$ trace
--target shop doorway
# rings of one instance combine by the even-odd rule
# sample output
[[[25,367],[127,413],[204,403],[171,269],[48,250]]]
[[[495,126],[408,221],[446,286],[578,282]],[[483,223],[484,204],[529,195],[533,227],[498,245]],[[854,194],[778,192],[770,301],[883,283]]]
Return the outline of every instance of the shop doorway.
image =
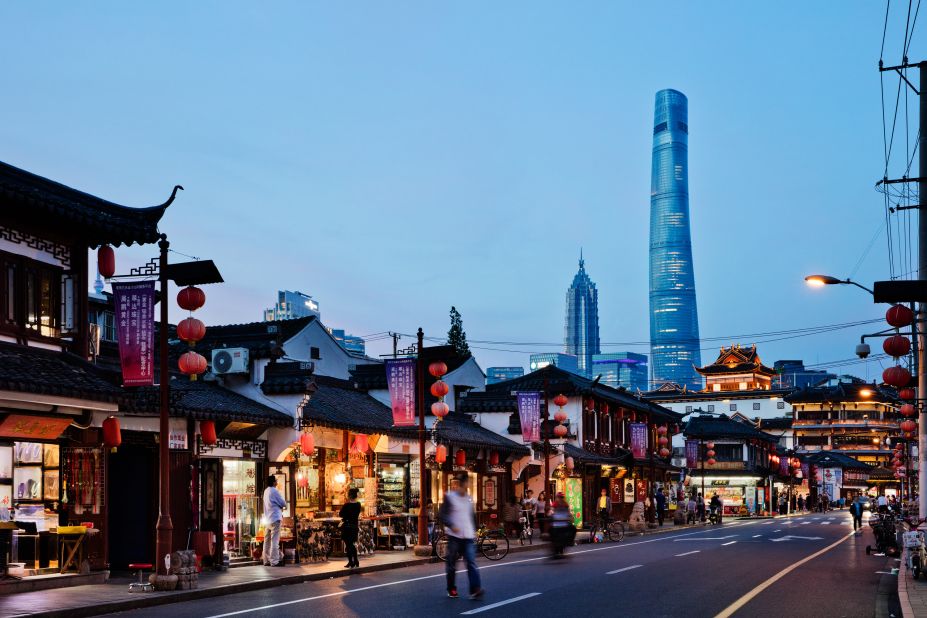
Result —
[[[156,457],[153,449],[132,445],[123,445],[116,452],[109,455],[108,479],[109,561],[111,570],[128,570],[128,564],[135,562],[152,562],[154,557],[155,530],[158,508],[155,499],[157,486],[155,472]]]

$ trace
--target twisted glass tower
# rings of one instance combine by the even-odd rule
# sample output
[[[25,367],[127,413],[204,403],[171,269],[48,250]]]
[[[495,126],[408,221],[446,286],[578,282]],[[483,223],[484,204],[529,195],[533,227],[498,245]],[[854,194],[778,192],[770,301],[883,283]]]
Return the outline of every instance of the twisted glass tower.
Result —
[[[600,352],[599,326],[598,321],[597,288],[584,269],[584,260],[580,254],[579,268],[566,295],[565,346],[566,354],[577,356],[578,371],[580,375],[589,376],[592,370],[592,357]]]
[[[696,390],[702,389],[702,380],[693,367],[700,365],[699,336],[689,220],[687,142],[688,138],[687,99],[680,91],[669,89],[659,91],[656,96],[653,136],[650,233],[650,326],[652,386],[657,387],[664,382],[672,382]]]

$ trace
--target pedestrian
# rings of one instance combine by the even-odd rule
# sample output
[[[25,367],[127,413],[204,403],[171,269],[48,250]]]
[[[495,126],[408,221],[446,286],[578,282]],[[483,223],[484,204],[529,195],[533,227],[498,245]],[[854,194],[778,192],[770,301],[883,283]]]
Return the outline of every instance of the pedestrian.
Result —
[[[656,515],[659,526],[663,526],[667,501],[662,487],[659,487],[655,498],[656,510]]]
[[[799,495],[797,499],[797,504],[799,512],[804,510],[805,503],[804,499],[802,495]]]
[[[537,507],[537,502],[533,497],[533,491],[528,488],[525,492],[522,502],[522,506],[525,511],[527,519],[527,525],[533,527],[535,522]]]
[[[538,529],[541,534],[548,532],[547,527],[548,517],[550,506],[546,496],[546,491],[541,491],[538,496],[536,507],[536,517],[538,524]]]
[[[821,510],[826,513],[829,509],[829,505],[830,501],[829,497],[826,493],[822,496],[821,503]]]
[[[711,510],[717,514],[719,524],[722,523],[723,511],[723,504],[718,494],[716,492],[710,500],[710,504]]]
[[[431,543],[434,539],[434,529],[437,516],[437,506],[430,497],[426,506],[429,541]]]
[[[276,488],[277,482],[276,476],[270,475],[267,479],[267,486],[263,494],[263,503],[265,524],[262,563],[266,566],[284,566],[279,546],[282,517],[282,511],[286,506],[286,501]]]
[[[697,505],[694,494],[690,494],[690,496],[686,506],[687,518],[687,524],[694,524],[696,520],[697,514]]]
[[[557,495],[552,507],[551,528],[550,534],[552,545],[552,559],[565,558],[565,547],[573,542],[575,537],[576,529],[572,522],[572,516],[570,512],[569,507],[562,492]]]
[[[703,496],[700,491],[697,495],[697,505],[696,503],[697,511],[697,515],[699,520],[704,523],[705,521],[705,502]]]
[[[608,489],[603,487],[600,492],[597,505],[597,513],[600,521],[599,525],[599,529],[604,531],[609,522],[612,508],[612,502],[610,497],[608,494]]]
[[[502,509],[502,517],[504,529],[509,537],[517,537],[519,530],[519,522],[521,511],[514,495],[510,495]]]
[[[863,510],[861,501],[858,498],[852,502],[849,509],[853,519],[854,533],[861,534],[862,522],[862,514]]]
[[[651,524],[655,522],[655,500],[652,492],[646,496],[644,503],[645,509],[645,517],[647,522]]]
[[[358,554],[356,546],[359,530],[359,518],[361,510],[361,504],[357,501],[358,491],[357,487],[348,489],[348,500],[341,508],[339,512],[339,516],[342,520],[341,527],[341,537],[344,544],[345,551],[348,561],[344,568],[354,568],[359,567]]]
[[[476,599],[485,595],[481,584],[480,573],[475,561],[476,520],[474,506],[468,493],[469,477],[466,472],[457,472],[454,477],[457,485],[445,495],[445,500],[440,507],[439,520],[447,529],[446,581],[448,598],[457,598],[458,594],[455,581],[457,557],[462,557],[465,561],[469,584],[470,598]]]
[[[879,513],[883,513],[887,512],[888,508],[888,503],[887,499],[885,495],[879,495],[877,499],[877,505]]]

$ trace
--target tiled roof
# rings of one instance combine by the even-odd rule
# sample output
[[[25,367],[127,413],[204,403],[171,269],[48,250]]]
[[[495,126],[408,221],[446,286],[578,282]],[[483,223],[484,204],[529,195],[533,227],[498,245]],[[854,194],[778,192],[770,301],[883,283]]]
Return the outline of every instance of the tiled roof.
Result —
[[[724,415],[715,416],[703,415],[692,415],[685,425],[683,432],[686,437],[699,438],[724,438],[747,439],[759,439],[773,443],[777,442],[778,438],[755,428],[752,424],[732,420]]]
[[[389,408],[366,393],[354,389],[349,381],[323,376],[315,376],[314,380],[317,389],[304,406],[302,412],[303,420],[320,426],[364,433],[389,433],[393,428],[392,412]]]
[[[248,349],[251,358],[268,358],[277,353],[282,354],[282,349],[276,350],[317,318],[313,316],[292,319],[228,325],[207,325],[205,338],[195,345],[198,352],[209,358],[211,350],[215,348],[224,348],[242,347]],[[186,344],[177,341],[176,346],[186,349]]]
[[[191,381],[185,377],[171,379],[170,416],[187,417],[199,420],[233,421],[272,426],[292,426],[295,420],[287,414],[246,397],[211,381],[201,380]],[[159,388],[156,386],[131,388],[132,399],[126,413],[150,415],[159,413]]]
[[[517,402],[515,397],[507,393],[494,392],[481,392],[471,391],[459,399],[457,411],[470,414],[491,413],[513,413],[517,412]]]
[[[622,465],[633,465],[633,457],[630,451],[623,451],[618,457],[610,457],[589,451],[567,442],[563,446],[563,451],[565,456],[572,457],[577,464]]]
[[[352,382],[356,388],[364,391],[375,390],[384,390],[388,388],[386,376],[385,364],[361,364],[350,370]]]
[[[832,387],[826,385],[809,387],[798,390],[787,396],[785,400],[791,404],[857,401],[862,402],[897,403],[898,399],[894,389],[861,381],[857,383],[840,382]],[[867,390],[872,393],[864,397],[859,391]]]
[[[832,467],[836,467],[853,469],[868,470],[872,468],[870,465],[855,459],[838,451],[821,451],[801,457],[803,460],[821,468]]]
[[[352,381],[356,388],[366,391],[388,389],[385,363],[372,363],[355,366],[351,371]],[[450,373],[462,366],[472,356],[460,356],[451,345],[440,345],[438,346],[427,346],[423,348],[422,359],[425,364],[440,360],[446,364]],[[426,404],[435,400],[428,391],[431,385],[436,379],[425,371]]]
[[[167,201],[160,205],[146,208],[133,208],[113,203],[5,163],[0,162],[0,210],[5,218],[21,224],[41,225],[43,229],[60,228],[72,237],[77,236],[93,247],[103,244],[114,244],[153,243],[159,239],[158,223],[176,195],[177,186]]]
[[[269,362],[264,369],[264,380],[260,386],[263,393],[267,395],[278,394],[310,394],[315,392],[316,386],[313,380],[312,363],[298,361],[282,362]]]
[[[765,419],[760,419],[759,424],[759,428],[762,430],[784,430],[791,429],[793,424],[793,419],[790,417],[779,417],[781,418]]]
[[[529,449],[523,445],[502,436],[476,423],[470,416],[458,413],[450,413],[438,424],[435,436],[438,442],[451,446],[474,448],[486,448],[520,454],[529,454]],[[390,434],[409,439],[417,439],[419,429],[412,427],[395,428]],[[426,418],[426,427],[430,430],[433,425],[433,417]]]
[[[754,345],[748,348],[735,344],[728,348],[722,347],[716,360],[712,363],[696,369],[701,375],[711,375],[733,373],[758,373],[769,376],[775,375],[776,371],[772,368],[763,365]]]
[[[80,358],[71,354],[8,343],[0,343],[0,389],[6,390],[118,403],[122,400],[124,392],[121,388],[109,380],[107,373]]]

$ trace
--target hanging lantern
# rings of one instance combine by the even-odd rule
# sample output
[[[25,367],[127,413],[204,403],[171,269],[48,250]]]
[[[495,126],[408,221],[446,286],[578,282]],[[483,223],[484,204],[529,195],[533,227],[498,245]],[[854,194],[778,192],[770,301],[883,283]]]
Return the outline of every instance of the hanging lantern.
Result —
[[[311,457],[314,453],[315,449],[314,436],[308,431],[301,434],[300,439],[300,446],[301,454],[306,457]]]
[[[775,444],[771,444],[769,448],[770,453],[776,453],[777,448]]]
[[[706,463],[711,466],[715,465],[716,461],[714,458],[709,458]]]
[[[568,419],[568,415],[564,412],[562,410],[558,410],[558,411],[554,416],[555,420],[559,423],[563,423]]]
[[[562,438],[567,435],[568,431],[567,427],[561,424],[557,425],[553,428],[553,432],[558,438]]]
[[[447,454],[447,450],[446,446],[442,445],[438,445],[435,450],[435,461],[439,464],[443,464],[446,460]]]
[[[900,423],[900,429],[906,433],[914,433],[917,429],[917,424],[912,420],[906,420]]]
[[[896,469],[904,466],[903,462],[899,460],[893,460],[892,465]]]
[[[367,453],[368,449],[368,436],[364,434],[357,434],[355,438],[354,445],[357,452],[362,454]]]
[[[179,291],[177,297],[177,304],[183,309],[189,311],[195,311],[204,305],[206,299],[205,294],[201,289],[194,286],[187,286]]]
[[[207,363],[205,357],[193,351],[189,351],[180,356],[178,363],[178,367],[183,374],[190,376],[191,381],[195,381],[197,375],[206,371]]]
[[[664,447],[659,450],[659,455],[661,458],[665,458],[669,456],[670,455],[670,451],[668,448]]]
[[[214,421],[210,420],[200,421],[200,433],[203,444],[207,446],[213,446],[217,444],[217,435]]]
[[[914,319],[914,315],[911,309],[904,305],[896,304],[889,308],[886,313],[886,321],[892,326],[898,328],[904,327],[912,323]]]
[[[900,335],[895,335],[885,339],[883,342],[883,350],[890,356],[897,358],[907,355],[910,351],[911,347],[911,343],[908,338]]]
[[[448,369],[447,365],[442,361],[437,361],[430,363],[428,369],[430,374],[434,377],[439,378],[447,373]]]
[[[915,412],[915,405],[907,403],[900,406],[900,414],[905,417],[909,417],[914,416]]]
[[[462,449],[458,449],[455,456],[455,462],[457,466],[462,467],[466,465],[466,452]]]
[[[905,400],[914,400],[916,397],[915,390],[912,388],[904,388],[899,391],[899,398]]]
[[[103,445],[107,448],[111,449],[111,452],[116,452],[117,447],[121,444],[121,433],[119,421],[116,417],[110,416],[103,421],[102,425],[103,441]]]
[[[716,453],[714,450],[710,449],[706,452],[706,456],[710,458],[714,458],[716,454]]]
[[[499,463],[499,453],[496,451],[491,451],[489,458],[489,464],[493,466],[497,466]]]
[[[668,439],[665,435],[661,435],[660,437],[659,435],[658,441],[659,445],[664,446],[668,444]]]
[[[443,401],[431,403],[431,411],[434,416],[440,419],[444,418],[449,412],[449,406]]]
[[[709,449],[713,449],[715,445],[714,442],[708,441],[705,446]]]
[[[109,279],[115,274],[115,256],[114,249],[109,245],[102,245],[98,250],[97,254],[98,262],[98,271],[103,278]]]
[[[443,397],[448,394],[449,390],[448,384],[440,380],[438,380],[431,385],[430,390],[431,394],[436,397],[439,398]]]
[[[561,393],[554,397],[553,402],[557,406],[562,408],[563,406],[567,405],[568,401],[567,397]]]
[[[202,321],[192,317],[188,317],[178,323],[177,328],[177,332],[178,338],[192,345],[201,340],[205,337],[206,328]]]
[[[902,443],[899,442],[895,444],[894,449],[896,451],[902,451],[904,447]]]
[[[883,381],[887,384],[897,387],[904,387],[911,381],[911,373],[905,368],[898,365],[883,370]]]
[[[801,462],[798,458],[794,458],[792,462],[792,467],[797,470],[801,468]]]
[[[659,435],[663,435],[667,434],[668,429],[665,425],[663,426],[658,426],[657,428],[657,432]]]

